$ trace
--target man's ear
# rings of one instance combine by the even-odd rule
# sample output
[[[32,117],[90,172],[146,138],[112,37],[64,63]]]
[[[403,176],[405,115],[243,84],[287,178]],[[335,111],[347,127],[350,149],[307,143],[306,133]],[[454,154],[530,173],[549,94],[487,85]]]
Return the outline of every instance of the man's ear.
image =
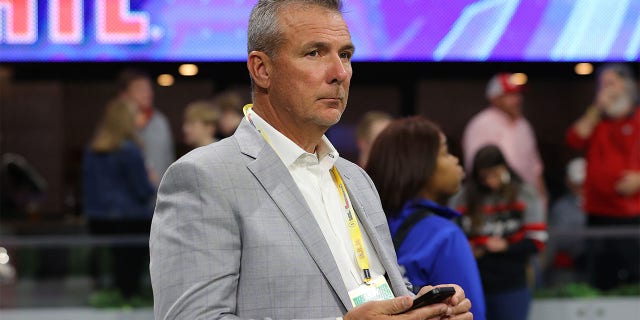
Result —
[[[270,72],[272,68],[272,61],[268,55],[263,52],[259,51],[253,51],[249,53],[247,63],[247,67],[252,79],[257,87],[264,88],[268,88],[270,85]]]

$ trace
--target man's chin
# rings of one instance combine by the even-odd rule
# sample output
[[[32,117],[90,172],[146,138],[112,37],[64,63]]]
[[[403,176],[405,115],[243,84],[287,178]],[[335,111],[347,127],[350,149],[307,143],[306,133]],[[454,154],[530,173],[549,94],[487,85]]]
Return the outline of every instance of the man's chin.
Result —
[[[341,112],[336,110],[336,114],[330,117],[327,117],[325,122],[327,126],[332,126],[338,123],[340,120],[343,113]]]
[[[333,126],[338,123],[340,119],[338,118],[337,120],[333,121],[322,119],[324,120],[316,121],[316,124],[320,127],[327,129]]]

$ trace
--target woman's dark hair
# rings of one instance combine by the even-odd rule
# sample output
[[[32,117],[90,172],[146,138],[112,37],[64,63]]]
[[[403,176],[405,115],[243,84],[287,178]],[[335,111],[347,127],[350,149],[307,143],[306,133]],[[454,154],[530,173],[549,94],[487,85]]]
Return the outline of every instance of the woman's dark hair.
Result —
[[[437,159],[441,142],[441,132],[437,125],[421,115],[393,120],[377,137],[372,146],[366,168],[367,172],[372,179],[380,195],[383,207],[388,216],[396,216],[406,201],[416,198],[433,176],[437,163]]]
[[[480,174],[482,170],[496,167],[502,165],[506,167],[510,175],[510,182],[500,191],[502,196],[510,203],[515,201],[522,185],[522,180],[513,170],[508,164],[502,152],[498,146],[494,145],[486,145],[478,150],[473,159],[471,175],[466,184],[466,202],[468,210],[468,214],[471,219],[471,231],[476,234],[484,223],[482,210],[483,202],[483,198],[494,192],[489,187],[485,185]]]

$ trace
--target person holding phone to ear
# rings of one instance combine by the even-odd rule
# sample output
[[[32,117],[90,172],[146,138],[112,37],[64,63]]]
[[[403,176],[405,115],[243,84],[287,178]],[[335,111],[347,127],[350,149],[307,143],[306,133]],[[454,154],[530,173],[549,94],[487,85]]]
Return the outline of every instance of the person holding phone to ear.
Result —
[[[459,213],[446,206],[447,200],[459,190],[464,173],[457,157],[449,153],[446,137],[434,123],[421,116],[415,116],[392,121],[377,137],[373,144],[366,168],[380,195],[396,249],[399,264],[404,268],[406,277],[414,286],[419,287],[435,283],[456,283],[464,289],[466,294],[473,302],[471,310],[476,320],[485,320],[483,289],[476,262],[466,237],[460,228],[452,219],[459,217]]]
[[[566,143],[570,148],[584,153],[587,162],[585,183],[583,208],[587,215],[587,227],[640,227],[640,103],[636,78],[630,65],[618,63],[607,63],[597,69],[597,89],[593,103],[580,118],[576,120],[566,132]],[[640,243],[623,238],[606,238],[589,241],[591,252],[594,258],[594,270],[590,276],[591,284],[601,290],[609,290],[618,286],[640,283]]]

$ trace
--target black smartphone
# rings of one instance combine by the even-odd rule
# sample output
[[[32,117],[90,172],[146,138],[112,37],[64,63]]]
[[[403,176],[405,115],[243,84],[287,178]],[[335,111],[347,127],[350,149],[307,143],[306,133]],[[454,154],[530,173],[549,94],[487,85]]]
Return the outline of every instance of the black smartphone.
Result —
[[[414,300],[412,305],[409,309],[404,312],[406,312],[425,306],[441,302],[450,297],[455,293],[455,289],[452,287],[437,287],[433,289],[418,297]]]

